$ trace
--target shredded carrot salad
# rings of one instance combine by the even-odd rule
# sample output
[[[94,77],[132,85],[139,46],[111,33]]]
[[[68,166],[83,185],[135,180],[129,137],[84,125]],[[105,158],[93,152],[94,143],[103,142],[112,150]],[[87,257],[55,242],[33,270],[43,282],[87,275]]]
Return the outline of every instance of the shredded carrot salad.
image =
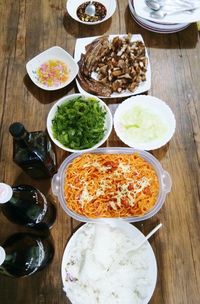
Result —
[[[106,218],[140,216],[149,211],[156,203],[159,191],[159,182],[155,171],[150,164],[137,154],[91,154],[87,153],[80,156],[73,160],[71,164],[67,168],[65,174],[65,183],[64,190],[66,203],[68,208],[80,215],[92,218],[97,218],[102,217]]]

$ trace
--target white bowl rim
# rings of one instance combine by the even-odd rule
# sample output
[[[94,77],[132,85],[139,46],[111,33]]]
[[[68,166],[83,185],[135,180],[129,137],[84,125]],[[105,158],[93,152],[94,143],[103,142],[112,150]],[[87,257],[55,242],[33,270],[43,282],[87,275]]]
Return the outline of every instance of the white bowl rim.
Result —
[[[94,25],[99,24],[109,19],[115,12],[117,5],[117,4],[116,0],[99,0],[96,2],[99,2],[105,6],[107,10],[107,13],[104,19],[97,21],[93,22],[89,22],[83,21],[79,19],[76,13],[78,6],[87,1],[81,0],[68,0],[66,4],[66,7],[67,11],[72,18],[77,21],[83,24],[90,25]],[[108,1],[111,5],[108,8]],[[75,6],[76,4],[77,1],[77,6]],[[109,8],[109,12],[108,10]]]
[[[109,108],[105,103],[105,102],[96,96],[89,94],[74,93],[74,94],[67,95],[58,100],[52,107],[49,112],[47,118],[47,130],[49,135],[51,139],[57,146],[66,151],[76,153],[84,153],[89,152],[97,148],[103,144],[108,138],[112,130],[113,124],[113,120],[111,112]],[[96,99],[100,104],[100,105],[106,109],[107,117],[107,119],[106,119],[109,123],[107,127],[106,131],[102,140],[92,147],[87,149],[79,150],[71,149],[61,144],[58,140],[54,138],[51,128],[52,125],[51,120],[52,122],[52,117],[51,117],[56,110],[58,105],[59,105],[67,101],[80,96],[87,97]]]

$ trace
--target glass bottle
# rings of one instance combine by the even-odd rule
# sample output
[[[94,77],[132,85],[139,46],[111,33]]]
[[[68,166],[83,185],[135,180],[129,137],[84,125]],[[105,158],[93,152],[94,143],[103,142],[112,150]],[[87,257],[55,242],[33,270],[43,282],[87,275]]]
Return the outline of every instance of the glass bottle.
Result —
[[[56,218],[56,208],[51,202],[47,201],[45,197],[39,190],[34,187],[29,185],[25,185],[11,186],[4,183],[0,183],[0,203],[3,214],[11,221],[17,224],[24,225],[29,227],[33,227],[37,225],[38,228],[44,224],[50,228],[53,224]]]
[[[13,137],[13,161],[23,169],[27,174],[33,178],[38,179],[46,178],[51,177],[56,173],[56,157],[54,152],[49,138],[46,132],[40,131],[32,132],[28,132],[21,123],[16,122],[11,124],[9,128],[9,132]]]
[[[49,239],[42,239],[37,236],[33,234],[27,233],[16,233],[7,239],[1,247],[0,245],[0,274],[13,277],[19,277],[28,276],[36,272],[41,270],[52,260],[54,253],[54,247]]]

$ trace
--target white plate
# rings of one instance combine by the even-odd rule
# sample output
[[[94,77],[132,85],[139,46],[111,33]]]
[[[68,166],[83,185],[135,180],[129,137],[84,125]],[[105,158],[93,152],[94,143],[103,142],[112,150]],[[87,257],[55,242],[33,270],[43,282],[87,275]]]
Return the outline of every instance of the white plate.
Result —
[[[170,24],[164,24],[157,22],[159,21],[155,22],[139,17],[136,13],[134,6],[134,0],[129,0],[129,8],[132,15],[134,19],[138,24],[147,29],[150,30],[157,32],[163,33],[164,32],[171,33],[179,31],[189,26],[189,23],[185,23],[177,24],[176,23]]]
[[[182,12],[175,14],[167,15],[163,18],[162,19],[152,18],[150,15],[151,9],[147,7],[146,3],[145,5],[145,0],[134,0],[134,7],[137,15],[145,19],[147,19],[154,22],[159,22],[164,24],[179,23],[189,23],[196,22],[200,20],[200,6],[199,1],[198,1],[193,2],[197,4],[194,4],[199,6],[199,7],[191,13],[186,12]],[[181,10],[181,5],[179,2],[179,6]],[[182,1],[182,5],[184,4],[184,0]]]
[[[165,34],[169,34],[176,33],[183,30],[187,28],[190,24],[188,24],[178,29],[172,30],[162,30],[147,26],[139,21],[139,20],[132,15],[134,21],[143,28],[149,31],[156,33]]]
[[[139,85],[134,92],[126,91],[125,91],[121,93],[114,93],[110,95],[112,96],[107,97],[107,98],[117,98],[126,97],[139,94],[143,92],[145,92],[149,90],[151,86],[151,73],[150,62],[146,48],[145,47],[146,52],[146,56],[148,59],[148,63],[146,75],[146,81],[140,83]],[[85,46],[92,42],[95,39],[100,36],[96,36],[94,37],[80,38],[76,40],[74,58],[77,63],[79,61],[81,57],[81,53],[85,54]],[[132,41],[141,41],[144,43],[142,36],[138,34],[139,35],[132,35]],[[77,79],[76,80],[78,89],[80,93],[85,94],[87,93],[81,86]],[[122,37],[126,35],[109,35],[109,38],[112,39],[117,36]],[[104,96],[97,96],[101,98],[106,98],[106,97]]]
[[[175,24],[163,24],[157,23],[147,20],[143,18],[138,17],[131,3],[132,1],[133,0],[129,0],[129,6],[131,15],[134,21],[142,27],[152,32],[164,34],[169,34],[178,32],[183,30],[189,26],[190,25],[189,23]]]
[[[76,76],[78,72],[78,65],[70,54],[60,47],[58,46],[54,46],[39,54],[30,60],[26,65],[26,69],[29,76],[34,83],[39,87],[45,90],[50,90],[48,91],[56,90],[60,89],[66,86],[73,81],[73,80]],[[63,83],[58,86],[52,86],[50,87],[43,84],[38,80],[38,77],[36,72],[39,67],[44,63],[51,59],[55,60],[59,60],[65,63],[67,66],[69,70],[69,76],[66,82]]]
[[[74,272],[78,271],[80,275],[79,263],[82,256],[86,253],[86,257],[85,261],[87,261],[88,255],[88,248],[93,240],[99,244],[103,242],[103,246],[99,247],[100,253],[97,249],[97,255],[106,254],[110,248],[110,243],[104,232],[108,229],[115,230],[116,233],[122,233],[131,240],[129,241],[136,243],[144,239],[144,235],[136,228],[132,225],[119,220],[104,220],[101,224],[93,223],[89,223],[85,224],[75,232],[69,241],[64,251],[61,268],[61,273],[64,291],[65,291],[72,304],[83,304],[88,303],[84,297],[84,294],[78,294],[75,285],[80,281],[72,282],[73,278],[72,274],[67,273],[66,269],[68,266],[68,272],[70,267],[66,264],[71,262],[73,256],[74,264],[70,270]],[[143,304],[147,304],[150,300],[153,294],[156,285],[157,275],[157,266],[155,256],[149,242],[146,242],[144,246],[136,252],[134,257],[137,261],[137,268],[141,266],[140,262],[144,263],[142,273],[139,280],[142,278],[148,282],[148,284],[143,286],[145,289],[145,298],[138,303]],[[100,276],[99,278],[100,282],[105,281],[105,286],[110,285],[111,275],[104,278],[104,274],[100,272]],[[95,269],[92,268],[88,275],[89,275],[92,281],[97,279],[97,286],[99,281],[96,277]],[[116,299],[111,301],[112,294],[108,294],[109,303],[118,303],[122,304],[124,302],[116,302]],[[111,266],[113,262],[118,271],[119,259],[117,262],[118,254],[115,260],[111,262]],[[110,267],[109,259],[102,260],[106,266]],[[85,278],[80,276],[79,280],[83,281]],[[79,244],[81,248],[77,249],[77,244]],[[115,282],[112,289],[116,289]],[[102,238],[105,234],[105,242]],[[96,238],[92,238],[95,234]],[[96,304],[93,300],[92,304]],[[68,281],[65,280],[67,276]],[[103,302],[97,302],[101,304]],[[124,289],[125,294],[127,293]],[[109,225],[109,229],[107,225]]]
[[[114,127],[117,135],[121,140],[123,142],[129,146],[134,148],[148,151],[160,148],[167,143],[171,139],[174,134],[176,125],[176,121],[173,113],[168,105],[163,101],[157,98],[152,96],[142,95],[133,96],[123,101],[118,107],[114,115]],[[139,126],[134,128],[132,133],[127,134],[125,124],[135,125],[139,124]],[[161,134],[157,133],[158,130],[162,130],[163,127],[163,133]],[[156,119],[159,120],[159,125],[155,124]],[[145,113],[146,117],[139,114],[141,113]],[[147,119],[147,116],[151,118],[149,122]],[[134,114],[133,109],[137,110]],[[148,131],[152,131],[151,135]],[[155,138],[151,138],[152,135]],[[141,138],[143,135],[143,140]]]

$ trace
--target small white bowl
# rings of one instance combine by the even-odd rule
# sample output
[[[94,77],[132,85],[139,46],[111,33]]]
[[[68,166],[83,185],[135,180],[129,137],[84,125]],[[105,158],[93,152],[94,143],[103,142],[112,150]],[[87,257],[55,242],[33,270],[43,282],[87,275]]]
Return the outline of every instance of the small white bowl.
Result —
[[[88,94],[72,94],[67,96],[66,96],[57,101],[53,106],[50,111],[47,118],[47,130],[49,134],[50,137],[55,144],[62,149],[69,152],[88,152],[93,150],[97,148],[103,144],[108,138],[112,130],[113,123],[112,116],[110,109],[108,107],[102,100],[95,96]],[[57,111],[58,106],[80,96],[85,97],[91,97],[99,102],[100,106],[105,110],[106,110],[105,123],[105,129],[104,137],[97,143],[92,147],[87,149],[77,150],[69,148],[65,146],[56,139],[53,134],[52,127],[52,121],[54,118]]]
[[[141,95],[137,95],[139,96],[134,96],[127,99],[118,106],[114,115],[114,128],[118,137],[127,145],[136,149],[145,150],[152,150],[157,149],[165,145],[172,137],[175,131],[176,123],[174,115],[169,106],[163,101],[155,97],[151,96]]]
[[[60,89],[66,86],[73,81],[73,80],[76,76],[79,68],[77,64],[71,55],[62,48],[58,46],[54,46],[39,54],[30,60],[26,65],[26,69],[29,76],[34,83],[35,84],[39,87],[45,90],[51,91]],[[49,86],[42,84],[39,80],[36,72],[37,70],[41,65],[50,60],[58,60],[63,62],[67,65],[69,72],[68,79],[64,82],[57,86]]]
[[[66,4],[66,8],[70,16],[75,20],[81,23],[89,25],[93,25],[101,23],[109,19],[114,13],[116,9],[116,0],[99,0],[95,1],[98,2],[102,4],[106,7],[107,13],[104,19],[98,21],[92,22],[86,22],[79,19],[77,15],[77,10],[79,6],[85,2],[89,2],[86,0],[68,0]]]

